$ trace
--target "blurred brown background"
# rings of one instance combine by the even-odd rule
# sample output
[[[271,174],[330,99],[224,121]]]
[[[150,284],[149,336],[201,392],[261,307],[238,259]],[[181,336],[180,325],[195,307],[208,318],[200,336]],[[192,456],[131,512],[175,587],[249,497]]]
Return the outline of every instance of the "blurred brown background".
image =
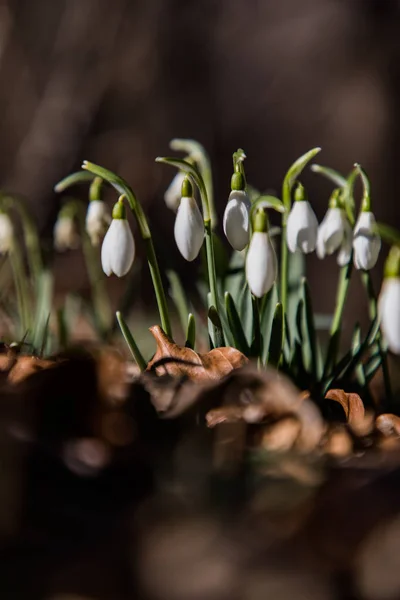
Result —
[[[374,208],[379,219],[398,224],[400,213],[397,190],[400,85],[399,0],[269,0],[205,0],[198,2],[167,0],[2,0],[0,11],[0,143],[0,172],[3,189],[24,194],[32,205],[46,245],[50,249],[52,229],[60,201],[52,192],[54,182],[79,167],[84,158],[100,163],[126,177],[148,210],[159,247],[164,249],[172,234],[173,216],[164,206],[163,193],[173,174],[172,170],[154,163],[155,156],[169,154],[168,143],[172,137],[194,137],[204,144],[212,157],[218,208],[221,214],[229,189],[231,153],[240,145],[249,156],[246,165],[249,181],[261,190],[268,188],[279,190],[284,171],[297,156],[313,146],[323,146],[319,161],[347,173],[355,161],[362,163],[373,181]],[[323,216],[331,185],[308,172],[304,177],[319,218]],[[79,260],[72,264],[69,257],[57,257],[64,285],[85,286],[85,275]],[[336,274],[334,259],[322,265],[313,257],[309,260],[311,277],[316,282],[322,274],[330,280],[324,288],[329,296],[334,293]],[[192,272],[171,244],[161,258],[162,268],[168,263],[188,274]]]

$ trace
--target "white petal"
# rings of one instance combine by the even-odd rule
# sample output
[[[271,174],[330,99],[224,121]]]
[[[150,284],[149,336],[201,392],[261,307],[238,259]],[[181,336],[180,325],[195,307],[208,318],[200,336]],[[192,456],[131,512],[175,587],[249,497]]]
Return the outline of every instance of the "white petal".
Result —
[[[244,191],[232,191],[229,197],[227,205],[224,213],[223,222],[223,226],[224,232],[229,242],[234,249],[240,251],[245,248],[249,241],[249,219],[250,201],[247,195]]]
[[[315,214],[309,202],[307,201],[295,201],[287,221],[287,242],[290,252],[300,251],[304,253],[309,253],[314,251],[317,243],[318,227],[318,222]]]
[[[175,176],[171,182],[164,195],[164,199],[167,207],[175,212],[177,211],[181,198],[181,192],[183,180],[185,179],[185,172],[179,171]]]
[[[89,202],[86,218],[86,230],[90,238],[93,245],[98,245],[100,241],[101,236],[105,233],[107,226],[111,221],[111,217],[106,204],[100,200],[94,200]]]
[[[109,276],[112,272],[119,277],[123,276],[130,270],[135,256],[135,246],[133,236],[129,225],[127,219],[113,219],[111,224],[104,239],[101,252],[101,258],[103,271]]]
[[[246,278],[251,291],[257,297],[261,297],[270,290],[277,276],[277,262],[275,252],[268,234],[269,233],[255,232],[251,238],[246,258]]]
[[[174,233],[177,246],[183,257],[188,261],[193,261],[198,255],[204,240],[204,225],[201,213],[194,198],[192,197],[182,197],[177,213],[174,228]]]
[[[8,215],[4,213],[0,213],[0,254],[8,252],[12,248],[13,234],[13,228],[11,220]]]
[[[400,354],[400,278],[394,277],[383,280],[384,281],[379,299],[378,308],[379,314],[381,321],[381,327],[384,337],[388,344],[390,350],[396,354]]]
[[[339,266],[343,266],[347,265],[350,261],[352,252],[353,234],[351,226],[349,222],[346,217],[345,222],[344,237],[337,256],[337,263]]]
[[[354,263],[357,269],[368,270],[372,269],[376,264],[381,246],[381,237],[374,232],[375,218],[371,212],[361,212],[357,221],[354,231],[353,243],[354,255]]]

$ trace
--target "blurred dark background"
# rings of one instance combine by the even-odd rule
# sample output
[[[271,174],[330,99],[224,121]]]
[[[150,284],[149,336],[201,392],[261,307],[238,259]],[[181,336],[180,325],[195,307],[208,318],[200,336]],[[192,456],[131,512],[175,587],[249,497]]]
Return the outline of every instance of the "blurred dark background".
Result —
[[[45,245],[51,243],[52,229],[60,203],[52,191],[55,182],[73,170],[78,170],[83,158],[105,165],[127,178],[148,211],[159,247],[166,248],[160,263],[171,263],[190,277],[191,266],[181,260],[174,246],[166,243],[172,238],[173,216],[164,206],[163,193],[173,175],[172,170],[154,163],[155,156],[169,154],[168,142],[173,137],[193,137],[205,145],[213,161],[217,203],[221,215],[228,194],[232,153],[239,145],[246,150],[248,180],[259,189],[279,189],[284,172],[295,158],[313,146],[323,146],[319,161],[346,173],[357,160],[371,176],[375,211],[379,220],[399,223],[400,205],[397,201],[397,173],[399,157],[400,45],[398,41],[400,6],[399,0],[290,0],[278,1],[246,0],[184,2],[177,0],[2,0],[0,11],[0,105],[2,117],[0,125],[0,173],[3,188],[27,196],[38,221]],[[303,177],[318,215],[322,218],[332,186],[309,172]],[[57,257],[64,286],[85,287],[85,274],[77,258],[74,269],[64,269],[70,258]],[[324,263],[325,288],[328,308],[336,283],[335,259]],[[322,275],[321,266],[313,256],[309,261],[311,277],[315,284]],[[150,285],[145,277],[144,289]]]

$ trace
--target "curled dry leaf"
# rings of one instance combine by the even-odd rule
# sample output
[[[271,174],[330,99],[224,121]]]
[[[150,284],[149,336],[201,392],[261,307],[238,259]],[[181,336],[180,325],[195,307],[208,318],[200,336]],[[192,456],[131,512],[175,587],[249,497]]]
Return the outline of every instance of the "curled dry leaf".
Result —
[[[42,370],[50,368],[56,365],[58,361],[41,359],[33,356],[19,356],[8,374],[8,381],[14,384],[24,380],[35,373]]]
[[[326,393],[325,398],[338,402],[342,407],[344,411],[347,423],[352,427],[362,427],[365,417],[364,405],[359,395],[355,393],[347,393],[341,389],[331,389]]]
[[[386,413],[378,416],[375,422],[376,429],[386,437],[400,437],[400,417],[393,414]]]
[[[149,329],[157,343],[156,353],[148,364],[147,370],[155,370],[157,375],[163,375],[168,374],[177,377],[187,376],[194,381],[218,380],[233,370],[246,364],[248,360],[245,355],[233,348],[229,347],[216,348],[205,354],[199,354],[189,348],[179,346],[170,339],[159,326],[154,326]]]

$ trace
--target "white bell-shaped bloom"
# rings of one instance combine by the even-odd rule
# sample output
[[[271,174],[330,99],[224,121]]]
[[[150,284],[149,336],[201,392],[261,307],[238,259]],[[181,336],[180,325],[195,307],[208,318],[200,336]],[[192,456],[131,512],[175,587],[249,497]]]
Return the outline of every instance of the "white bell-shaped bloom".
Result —
[[[251,238],[246,258],[246,279],[252,293],[257,297],[261,297],[270,290],[277,277],[277,261],[275,252],[269,236],[268,232],[259,231],[255,231]]]
[[[10,251],[12,247],[13,239],[13,226],[10,217],[5,213],[0,213],[0,254],[4,254]]]
[[[351,256],[352,246],[352,230],[344,209],[339,207],[329,207],[325,216],[318,229],[317,244],[316,250],[319,258],[323,259],[326,255],[330,255],[339,250],[337,261],[340,266],[343,266],[349,262]]]
[[[287,220],[287,226],[286,235],[288,248],[292,253],[299,251],[306,254],[314,251],[317,243],[318,227],[318,222],[315,214],[310,204],[306,199],[294,202]]]
[[[181,254],[188,261],[193,261],[198,255],[204,240],[205,231],[202,216],[195,199],[192,197],[183,196],[179,205],[175,221],[174,232],[176,243]]]
[[[235,250],[240,251],[245,248],[249,241],[250,224],[249,213],[251,204],[248,196],[244,190],[233,190],[230,194],[225,210],[223,220],[223,226],[224,232],[230,244]]]
[[[368,211],[362,211],[359,216],[355,226],[353,239],[354,261],[355,267],[360,270],[371,270],[376,264],[381,246],[381,238],[374,230],[376,222],[375,218],[372,212]]]
[[[181,199],[181,190],[183,182],[186,177],[184,171],[178,171],[172,180],[169,186],[165,192],[164,197],[165,202],[168,208],[176,212],[179,206]]]
[[[89,203],[86,215],[86,230],[90,238],[92,245],[98,246],[101,238],[105,233],[111,221],[111,215],[105,202],[101,200],[91,200]]]
[[[396,354],[400,354],[400,276],[395,277],[389,277],[384,280],[379,298],[378,309],[380,320],[381,330],[390,350]]]
[[[134,260],[135,254],[135,245],[133,236],[130,227],[126,218],[113,218],[113,219],[103,241],[101,252],[101,260],[103,270],[108,277],[113,273],[119,277],[124,276],[130,269]]]
[[[79,247],[79,235],[78,235],[73,217],[69,214],[61,211],[58,217],[53,230],[55,249],[61,252],[66,251],[71,249],[75,249]]]

